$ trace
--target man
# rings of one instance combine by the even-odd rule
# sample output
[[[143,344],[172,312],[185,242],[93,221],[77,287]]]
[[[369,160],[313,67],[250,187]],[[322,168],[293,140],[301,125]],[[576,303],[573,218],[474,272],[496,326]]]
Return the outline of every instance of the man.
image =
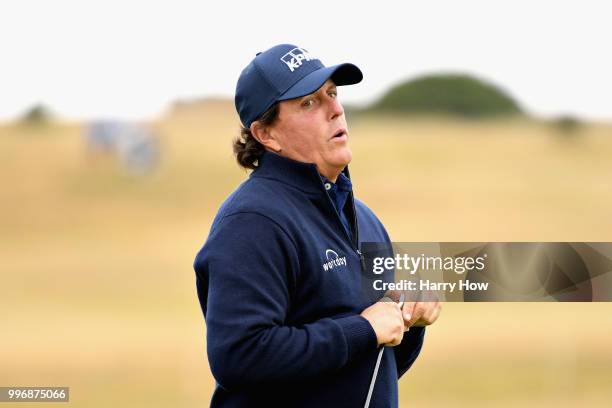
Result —
[[[355,65],[347,64],[326,67],[304,49],[283,43],[258,54],[242,72],[237,84],[235,102],[243,127],[233,147],[240,165],[255,170],[222,205],[213,223],[207,242],[197,255],[194,265],[199,299],[207,325],[207,349],[210,366],[217,383],[211,403],[213,407],[271,406],[298,407],[362,407],[366,401],[380,346],[388,346],[378,368],[370,403],[370,407],[393,407],[398,405],[397,380],[415,361],[422,345],[425,326],[434,322],[439,312],[438,304],[405,303],[403,310],[393,301],[368,302],[363,298],[361,288],[364,260],[359,247],[362,242],[390,242],[386,230],[371,210],[354,198],[347,166],[352,157],[348,144],[349,134],[343,109],[337,98],[337,86],[359,83],[363,75]]]

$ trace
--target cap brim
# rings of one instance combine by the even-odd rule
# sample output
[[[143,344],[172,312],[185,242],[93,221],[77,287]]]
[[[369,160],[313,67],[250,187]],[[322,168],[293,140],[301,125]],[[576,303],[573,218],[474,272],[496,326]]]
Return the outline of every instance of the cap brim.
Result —
[[[330,77],[337,86],[348,85],[359,83],[363,79],[363,75],[360,69],[356,66],[350,63],[345,63],[319,69],[307,75],[295,84],[279,97],[278,96],[277,101],[292,99],[304,96],[312,93],[319,89]]]

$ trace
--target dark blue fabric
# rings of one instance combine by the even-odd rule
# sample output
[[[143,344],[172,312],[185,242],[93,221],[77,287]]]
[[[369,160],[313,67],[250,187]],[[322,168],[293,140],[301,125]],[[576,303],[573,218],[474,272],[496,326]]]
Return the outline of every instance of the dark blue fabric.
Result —
[[[214,220],[207,241],[196,257],[194,264],[198,297],[205,318],[208,360],[217,384],[211,402],[212,407],[276,406],[291,407],[361,407],[364,403],[378,353],[376,335],[369,322],[359,314],[373,302],[362,296],[361,262],[359,248],[362,242],[390,242],[383,226],[371,210],[349,193],[345,207],[356,215],[355,240],[350,240],[342,230],[342,222],[327,193],[315,165],[293,161],[267,152],[260,161],[260,166],[222,205]],[[385,349],[370,407],[398,407],[398,379],[417,358],[425,335],[422,328],[408,331],[399,347]]]
[[[348,210],[344,207],[352,190],[352,185],[350,179],[345,174],[341,173],[335,183],[332,182],[322,175],[321,178],[326,190],[332,201],[343,225],[351,241],[353,240],[353,228],[347,214]]]

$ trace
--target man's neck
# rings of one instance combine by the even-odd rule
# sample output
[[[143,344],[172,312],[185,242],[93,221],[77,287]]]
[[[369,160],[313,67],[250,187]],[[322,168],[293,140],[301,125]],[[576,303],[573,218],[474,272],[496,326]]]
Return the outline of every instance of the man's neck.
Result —
[[[323,168],[322,166],[317,165],[317,169],[319,174],[327,178],[330,182],[336,183],[337,179],[344,169],[344,167],[342,168],[327,167]],[[302,162],[308,163],[307,161],[301,160],[298,158],[289,157],[284,153],[274,151],[268,148],[265,149],[268,151],[281,156],[286,157],[290,159]]]

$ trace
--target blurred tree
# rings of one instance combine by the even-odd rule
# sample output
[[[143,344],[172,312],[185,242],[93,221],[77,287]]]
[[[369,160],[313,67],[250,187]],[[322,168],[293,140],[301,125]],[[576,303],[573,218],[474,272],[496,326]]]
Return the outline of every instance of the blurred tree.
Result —
[[[473,118],[508,115],[514,115],[523,113],[516,101],[499,88],[468,75],[453,74],[427,75],[401,84],[393,88],[382,97],[371,109],[378,111],[401,113],[434,113],[449,114]]]
[[[563,135],[573,135],[577,133],[581,128],[583,124],[579,118],[569,115],[562,115],[552,120],[552,124],[559,133]]]
[[[22,118],[22,122],[25,124],[33,124],[35,125],[47,123],[51,117],[50,111],[44,105],[40,104],[36,104],[30,108],[26,111]]]

